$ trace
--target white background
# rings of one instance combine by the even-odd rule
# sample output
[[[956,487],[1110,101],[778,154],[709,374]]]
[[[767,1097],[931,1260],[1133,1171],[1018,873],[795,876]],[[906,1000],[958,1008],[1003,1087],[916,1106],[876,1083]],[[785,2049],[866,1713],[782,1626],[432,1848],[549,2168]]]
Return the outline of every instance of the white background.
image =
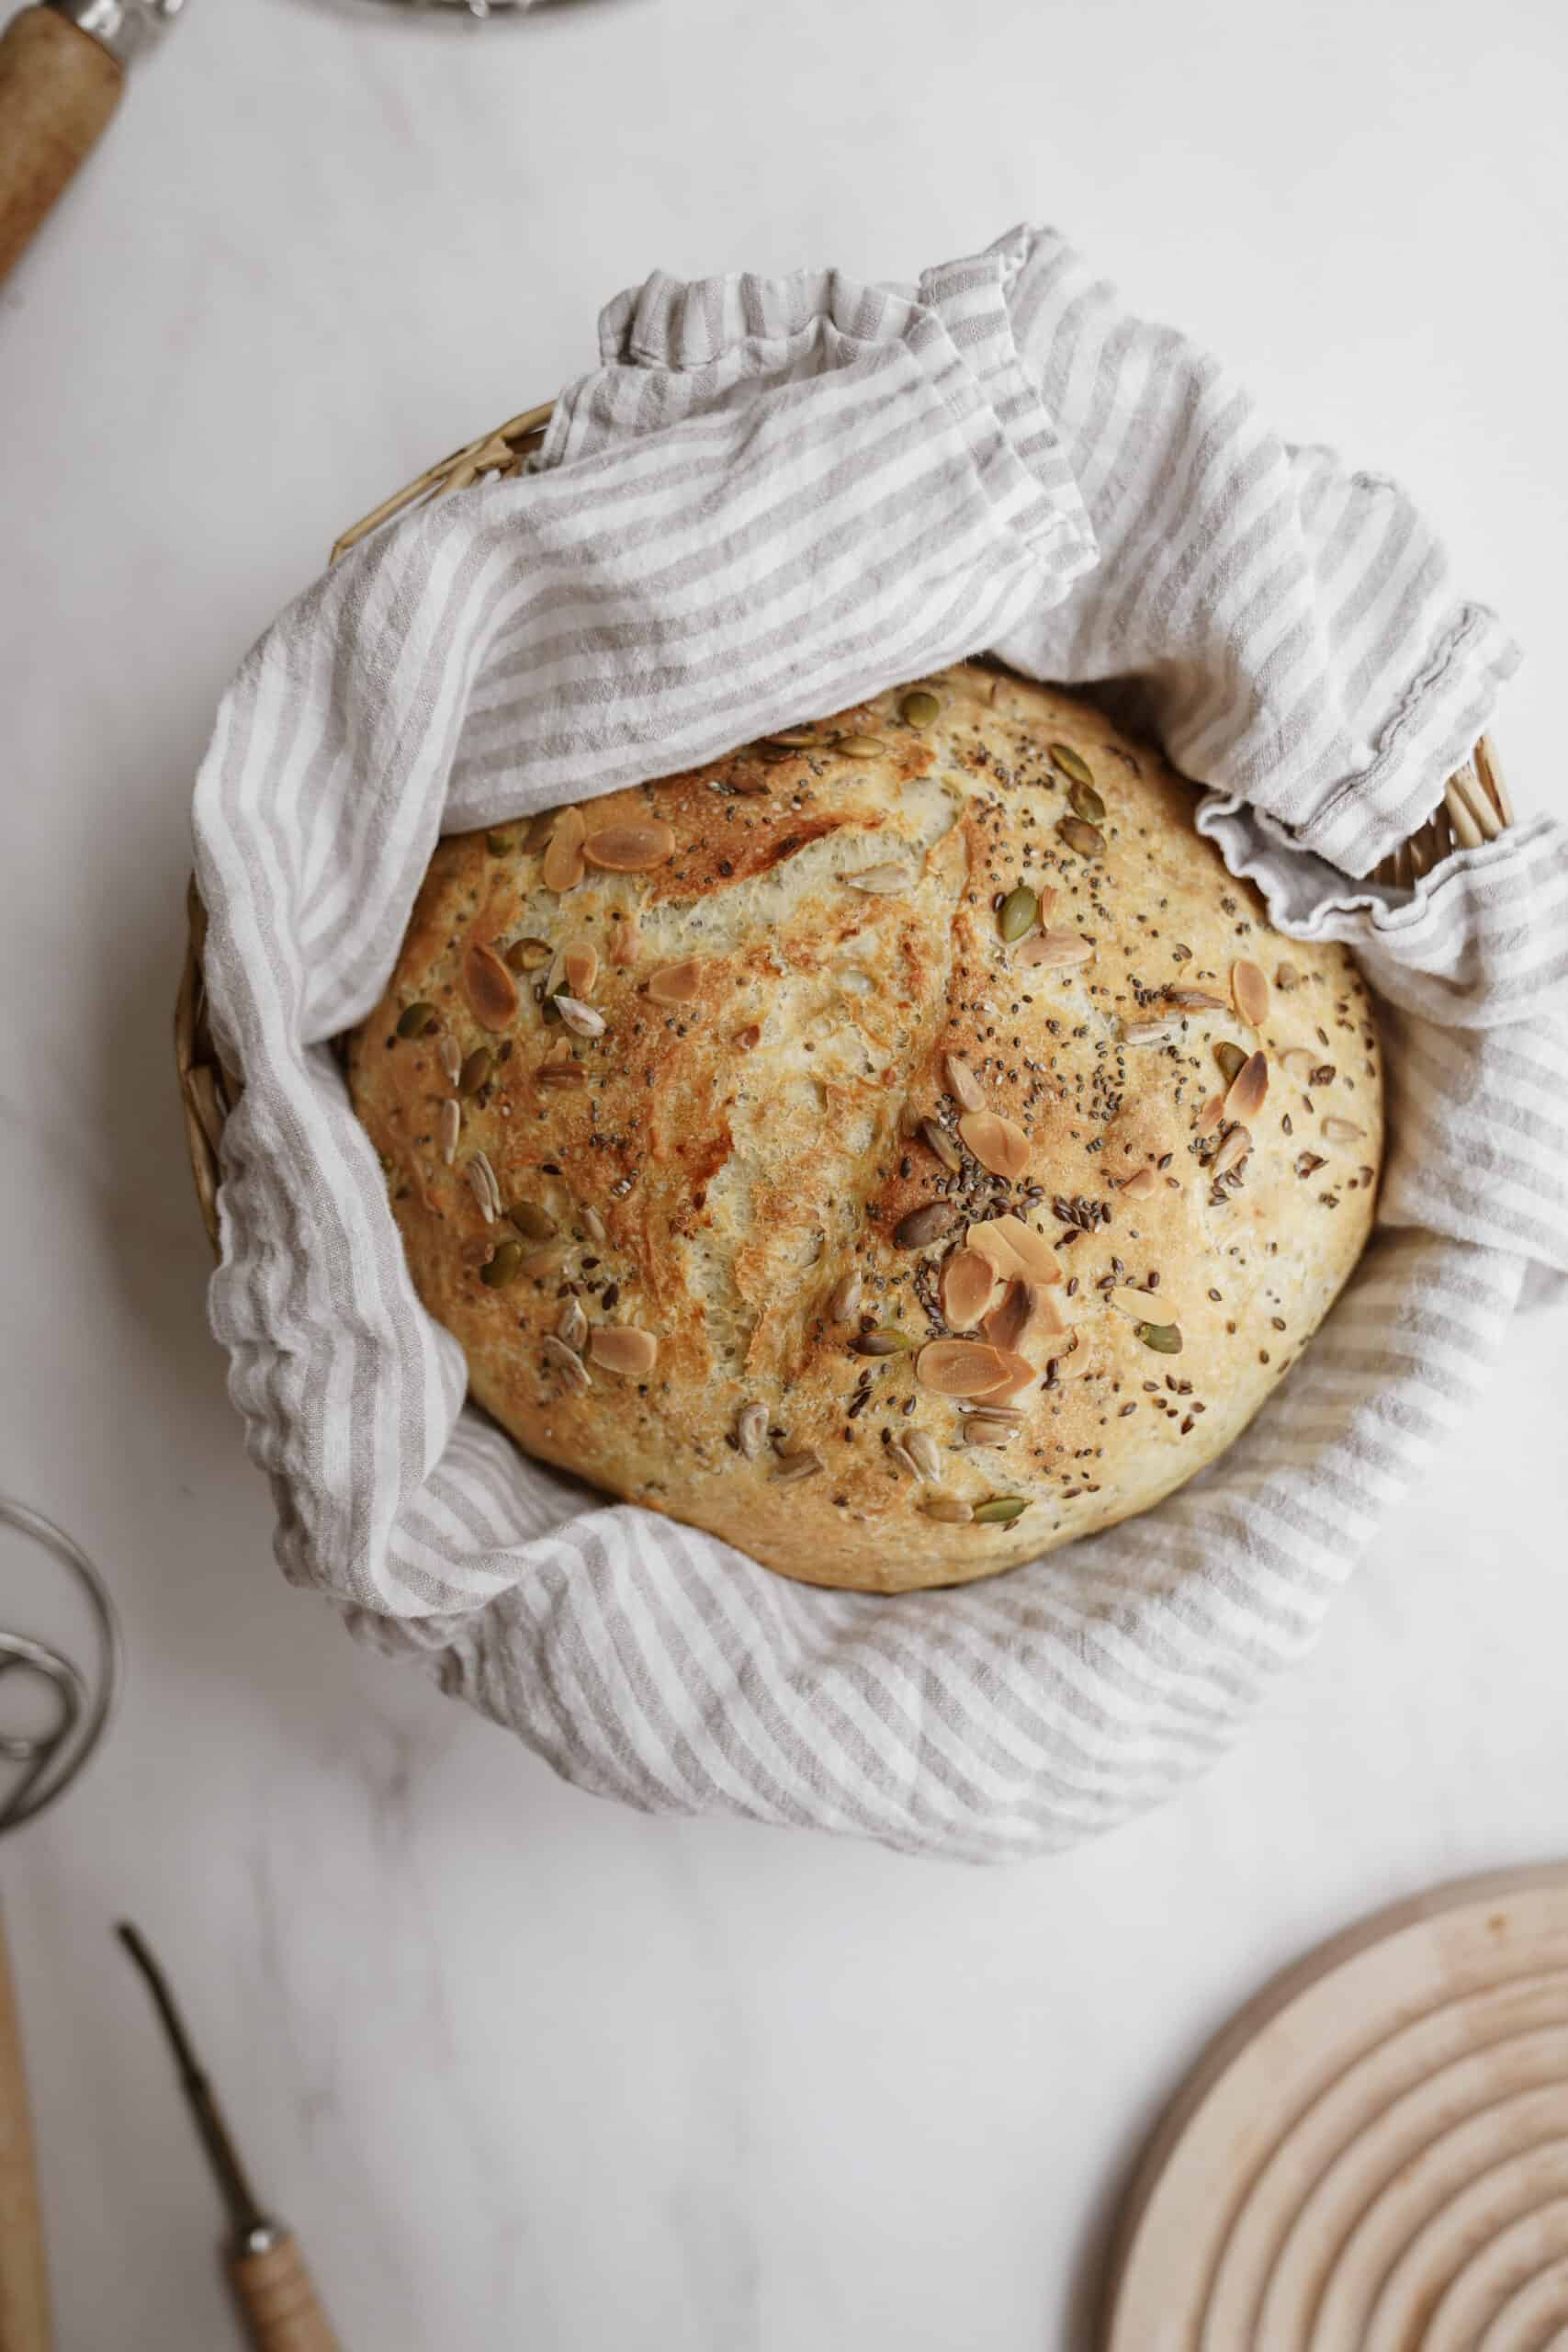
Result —
[[[350,2352],[939,2352],[1077,2351],[1103,2219],[1142,2133],[1205,2039],[1266,1973],[1360,1912],[1445,1875],[1568,1850],[1568,1594],[1561,1325],[1521,1324],[1495,1390],[1337,1608],[1321,1647],[1228,1763],[1173,1807],[1076,1855],[994,1875],[737,1825],[649,1822],[581,1796],[404,1668],[367,1657],[270,1565],[267,1495],[245,1459],[203,1317],[206,1251],[185,1172],[167,1034],[181,948],[188,787],[225,674],[343,526],[428,461],[590,365],[598,303],[640,276],[836,261],[867,277],[908,277],[1027,218],[1062,223],[1145,308],[1185,324],[1243,367],[1284,429],[1407,480],[1450,534],[1466,590],[1502,608],[1530,655],[1497,731],[1520,800],[1561,807],[1567,209],[1568,22],[1551,0],[1322,0],[1305,11],[1241,0],[586,0],[489,28],[306,0],[190,0],[186,21],[136,82],[104,151],[0,298],[0,1484],[63,1520],[107,1566],[127,1620],[131,1676],[113,1743],[62,1810],[7,1846],[0,1871],[30,2044],[63,2352],[216,2352],[236,2341],[215,2269],[217,2206],[142,1996],[108,1933],[130,1909],[166,1953],[265,2190],[299,2226]]]

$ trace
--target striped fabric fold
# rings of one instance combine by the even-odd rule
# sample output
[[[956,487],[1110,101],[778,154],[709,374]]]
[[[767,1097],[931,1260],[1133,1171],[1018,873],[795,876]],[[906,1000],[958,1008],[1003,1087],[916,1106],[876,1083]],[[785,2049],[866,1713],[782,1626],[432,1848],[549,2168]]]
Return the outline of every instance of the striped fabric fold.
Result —
[[[1331,450],[1291,447],[1269,430],[1244,386],[1216,360],[1171,329],[1136,318],[1057,234],[1015,230],[991,251],[1007,265],[1006,298],[1021,348],[1055,416],[1098,538],[1100,563],[1076,594],[997,649],[1022,670],[1063,683],[1123,682],[1123,715],[1157,736],[1184,772],[1266,812],[1346,875],[1366,875],[1427,820],[1486,726],[1498,687],[1517,668],[1518,651],[1491,612],[1457,596],[1441,544],[1395,482],[1343,468]]]
[[[1450,862],[1410,894],[1359,879],[1431,808],[1516,658],[1493,616],[1457,598],[1436,541],[1400,491],[1275,439],[1225,371],[1178,335],[1134,318],[1053,233],[1017,232],[904,288],[863,286],[834,271],[682,283],[659,274],[604,310],[599,367],[562,395],[535,467],[405,518],[311,587],[259,641],[225,698],[194,803],[213,1032],[245,1086],[226,1130],[212,1317],[253,1457],[272,1481],[283,1570],[332,1597],[361,1638],[415,1661],[584,1788],[651,1810],[730,1813],[984,1861],[1059,1848],[1164,1798],[1223,1751],[1272,1679],[1311,1644],[1331,1599],[1490,1372],[1512,1314],[1568,1272],[1567,848],[1545,820]],[[793,1587],[709,1537],[595,1494],[524,1457],[465,1400],[461,1354],[416,1301],[373,1151],[349,1110],[330,1041],[377,1001],[436,836],[661,775],[985,648],[1033,674],[1093,687],[1144,718],[1209,792],[1199,821],[1291,933],[1348,941],[1385,1003],[1393,1133],[1376,1237],[1350,1286],[1288,1383],[1224,1459],[1154,1512],[982,1587],[886,1599]]]

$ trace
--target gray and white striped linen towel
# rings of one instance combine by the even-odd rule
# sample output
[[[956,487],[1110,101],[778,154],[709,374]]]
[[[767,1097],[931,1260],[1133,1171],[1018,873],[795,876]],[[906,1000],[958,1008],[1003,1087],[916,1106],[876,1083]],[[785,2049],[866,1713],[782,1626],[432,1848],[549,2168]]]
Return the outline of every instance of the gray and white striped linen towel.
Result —
[[[223,1141],[222,1254],[209,1305],[253,1456],[272,1479],[285,1573],[330,1595],[362,1636],[413,1657],[583,1787],[655,1811],[718,1811],[866,1835],[904,1849],[988,1860],[1063,1846],[1164,1796],[1225,1747],[1271,1677],[1303,1651],[1386,1512],[1486,1376],[1519,1301],[1568,1272],[1568,1053],[1556,1009],[1568,959],[1568,845],[1543,819],[1448,864],[1412,895],[1357,880],[1432,809],[1517,658],[1492,615],[1457,600],[1438,546],[1398,488],[1275,439],[1235,379],[1178,334],[1134,317],[1055,234],[1018,232],[901,290],[823,275],[648,284],[604,311],[601,367],[563,394],[531,475],[478,486],[386,530],[299,599],[251,653],[223,703],[194,807],[211,1018],[223,1057],[246,1080]],[[1212,788],[1200,821],[1290,930],[1351,944],[1387,1006],[1393,1136],[1376,1237],[1346,1295],[1287,1384],[1223,1460],[1154,1512],[983,1586],[886,1600],[791,1586],[706,1535],[595,1495],[525,1457],[465,1400],[461,1355],[415,1299],[373,1150],[351,1114],[329,1041],[377,1001],[436,835],[658,775],[987,647],[1036,676],[1111,685]]]

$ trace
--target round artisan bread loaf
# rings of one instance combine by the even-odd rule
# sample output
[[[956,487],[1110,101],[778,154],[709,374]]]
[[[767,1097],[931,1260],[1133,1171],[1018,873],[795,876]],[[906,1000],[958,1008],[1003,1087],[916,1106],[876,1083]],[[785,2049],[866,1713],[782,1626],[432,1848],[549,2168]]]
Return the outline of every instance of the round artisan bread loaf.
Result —
[[[1224,1450],[1291,1367],[1350,1272],[1371,1227],[1383,1136],[1379,1049],[1369,992],[1342,948],[1285,942],[1195,829],[1193,789],[1083,701],[968,665],[666,780],[437,847],[385,997],[350,1045],[352,1098],[380,1154],[417,1290],[466,1351],[473,1396],[528,1451],[613,1493],[710,1531],[778,1572],[819,1584],[890,1591],[988,1576],[1155,1504]]]

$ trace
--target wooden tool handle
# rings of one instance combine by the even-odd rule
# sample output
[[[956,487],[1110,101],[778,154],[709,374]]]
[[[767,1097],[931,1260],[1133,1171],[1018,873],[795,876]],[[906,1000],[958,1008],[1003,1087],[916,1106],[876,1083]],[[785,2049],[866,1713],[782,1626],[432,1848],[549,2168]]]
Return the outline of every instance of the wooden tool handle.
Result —
[[[231,2256],[228,2266],[255,2352],[341,2352],[339,2342],[319,2301],[296,2240],[285,2231],[264,2252]]]
[[[51,2342],[44,2249],[18,2018],[3,1927],[0,1923],[0,2352],[49,2352]]]
[[[4,279],[107,124],[120,96],[124,68],[105,46],[56,10],[41,6],[26,8],[0,32],[0,280]]]

